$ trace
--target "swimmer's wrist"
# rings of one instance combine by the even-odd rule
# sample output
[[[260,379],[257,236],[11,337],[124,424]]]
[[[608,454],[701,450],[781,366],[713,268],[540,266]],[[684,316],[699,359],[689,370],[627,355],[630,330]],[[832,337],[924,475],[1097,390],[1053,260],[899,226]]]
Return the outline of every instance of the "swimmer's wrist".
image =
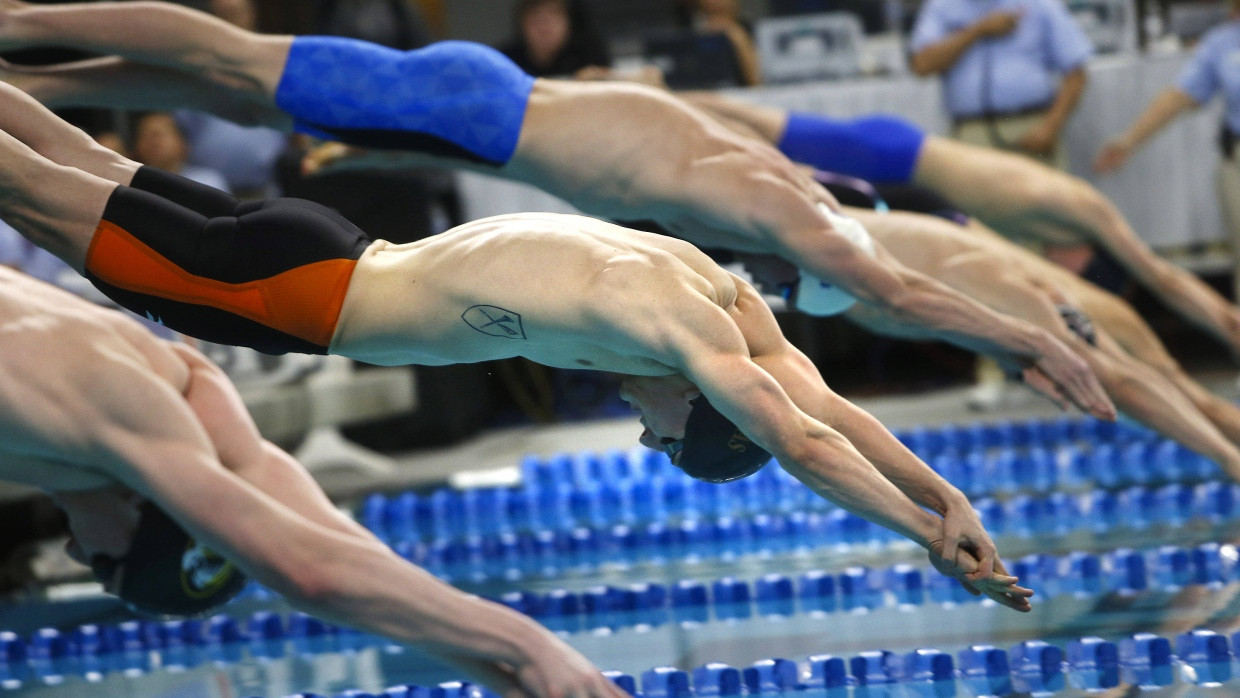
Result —
[[[971,507],[969,500],[960,490],[943,480],[943,487],[932,495],[924,505],[943,518],[950,512],[965,507]]]
[[[916,529],[913,534],[908,536],[913,542],[930,551],[933,544],[943,539],[943,518],[924,510],[919,510],[920,514]]]

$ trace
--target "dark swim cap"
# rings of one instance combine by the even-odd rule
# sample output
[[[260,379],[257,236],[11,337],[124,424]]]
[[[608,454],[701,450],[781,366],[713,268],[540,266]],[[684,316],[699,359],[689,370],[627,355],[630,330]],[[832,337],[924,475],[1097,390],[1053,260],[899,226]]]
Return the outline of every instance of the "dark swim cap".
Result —
[[[710,482],[721,483],[741,479],[758,471],[770,461],[772,456],[748,438],[727,418],[714,408],[703,394],[692,400],[684,438],[677,440],[664,439],[664,448],[675,464],[693,478]]]
[[[117,595],[135,611],[153,615],[198,616],[207,614],[225,603],[241,591],[247,582],[246,576],[230,562],[217,553],[198,543],[178,524],[152,503],[146,502],[140,506],[141,516],[128,553],[119,559],[97,554],[92,560],[92,568],[97,578],[105,583],[112,578],[118,568],[123,570],[123,577]]]

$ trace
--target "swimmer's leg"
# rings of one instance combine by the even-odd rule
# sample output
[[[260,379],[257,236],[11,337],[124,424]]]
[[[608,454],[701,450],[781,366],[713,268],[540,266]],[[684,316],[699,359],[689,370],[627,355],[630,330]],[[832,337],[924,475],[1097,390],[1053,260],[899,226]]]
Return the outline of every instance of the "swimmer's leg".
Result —
[[[274,95],[293,38],[286,36],[269,36],[247,31],[206,13],[164,2],[78,3],[51,5],[33,4],[4,0],[0,5],[0,50],[52,45],[68,47],[209,76],[213,80],[267,96]]]
[[[98,144],[84,132],[60,118],[30,96],[10,85],[0,83],[0,129],[25,144],[40,155],[57,164],[78,169],[119,184],[127,184],[140,165]]]
[[[115,57],[103,57],[47,66],[19,66],[0,61],[0,81],[15,86],[51,108],[78,107],[149,110],[198,109],[243,125],[268,127],[286,130],[291,129],[291,119],[272,104],[271,100],[247,90],[238,88],[234,81],[219,81],[204,73],[193,73],[161,66],[144,64]]]
[[[85,259],[97,225],[116,183],[75,168],[59,165],[44,157],[8,133],[0,132],[0,218],[16,229],[33,243],[47,250],[81,273],[85,268]]]

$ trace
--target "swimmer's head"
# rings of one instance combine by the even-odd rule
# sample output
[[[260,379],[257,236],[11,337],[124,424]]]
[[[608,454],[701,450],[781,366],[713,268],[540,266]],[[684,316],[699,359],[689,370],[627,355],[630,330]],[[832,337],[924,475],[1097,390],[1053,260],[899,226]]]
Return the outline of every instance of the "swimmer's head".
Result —
[[[771,460],[771,455],[749,439],[738,427],[718,411],[692,383],[679,376],[663,377],[630,377],[621,384],[621,397],[642,413],[642,423],[646,427],[640,438],[642,444],[652,449],[665,451],[675,465],[693,478],[720,483],[743,478],[759,470]]]
[[[153,504],[132,494],[114,490],[57,497],[68,515],[73,536],[69,545],[69,554],[88,565],[107,591],[120,597],[130,608],[143,614],[189,617],[206,615],[222,605],[242,590],[248,580],[233,564],[205,546],[198,543],[178,524]]]
[[[550,63],[568,44],[572,30],[572,20],[567,0],[522,0],[517,6],[515,12],[518,35],[525,45],[532,59],[540,63]]]

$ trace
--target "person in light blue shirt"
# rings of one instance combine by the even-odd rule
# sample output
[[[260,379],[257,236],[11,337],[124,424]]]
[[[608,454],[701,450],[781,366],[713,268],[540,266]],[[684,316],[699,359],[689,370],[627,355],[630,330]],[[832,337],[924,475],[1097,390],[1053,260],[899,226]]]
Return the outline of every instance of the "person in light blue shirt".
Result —
[[[1240,159],[1236,152],[1236,142],[1240,135],[1240,0],[1232,0],[1229,21],[1212,29],[1204,36],[1174,85],[1167,87],[1154,98],[1143,112],[1121,133],[1107,142],[1098,153],[1093,167],[1099,172],[1110,172],[1120,169],[1138,148],[1185,111],[1202,106],[1221,93],[1223,97],[1224,115],[1220,130],[1220,144],[1222,155],[1216,176],[1221,207],[1231,238],[1231,243],[1237,271],[1232,278],[1240,291]]]
[[[1094,51],[1089,40],[1060,0],[928,0],[919,14],[910,41],[912,70],[921,75],[942,74],[948,110],[956,123],[972,119],[1037,114],[1030,127],[1013,139],[1012,145],[1031,154],[1045,156],[1053,153],[1061,130],[1074,109],[1085,84],[1085,63]]]

